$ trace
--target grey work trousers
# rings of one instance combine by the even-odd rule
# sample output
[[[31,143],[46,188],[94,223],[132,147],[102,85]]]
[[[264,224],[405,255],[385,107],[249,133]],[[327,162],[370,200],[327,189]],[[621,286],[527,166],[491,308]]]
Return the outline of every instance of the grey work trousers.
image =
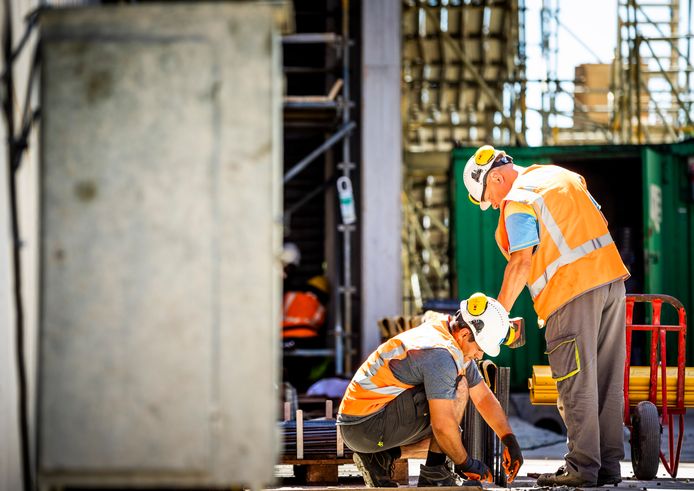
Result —
[[[620,461],[624,458],[623,435],[623,381],[625,361],[625,289],[623,280],[619,280],[581,295],[559,309],[548,318],[545,339],[553,378],[557,380],[558,397],[557,406],[567,428],[568,450],[565,459],[571,473],[580,475],[584,480],[595,482],[598,476],[611,476],[620,475]]]

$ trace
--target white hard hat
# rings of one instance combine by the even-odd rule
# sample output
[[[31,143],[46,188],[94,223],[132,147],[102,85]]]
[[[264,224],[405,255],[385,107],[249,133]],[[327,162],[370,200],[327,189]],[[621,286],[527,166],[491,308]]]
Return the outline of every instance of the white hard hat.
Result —
[[[459,313],[464,321],[470,328],[474,337],[475,341],[485,353],[491,356],[497,356],[500,351],[500,346],[506,339],[510,326],[509,316],[505,309],[497,300],[478,292],[474,294],[468,299],[461,302]]]
[[[288,242],[283,245],[283,250],[281,256],[281,260],[283,267],[285,267],[290,264],[294,264],[295,266],[299,266],[301,259],[301,255],[300,251],[298,247],[294,242]]]
[[[504,152],[496,149],[490,145],[485,145],[478,148],[474,154],[466,163],[463,173],[463,177],[464,183],[469,193],[469,199],[475,204],[479,205],[482,210],[488,209],[491,202],[482,200],[486,185],[485,179],[487,174],[492,168],[509,163],[512,163],[513,159]]]

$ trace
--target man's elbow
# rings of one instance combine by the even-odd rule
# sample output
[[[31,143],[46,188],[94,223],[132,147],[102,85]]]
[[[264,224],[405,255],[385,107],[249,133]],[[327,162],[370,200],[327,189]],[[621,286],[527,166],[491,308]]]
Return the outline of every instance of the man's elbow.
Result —
[[[511,256],[510,264],[519,270],[523,271],[525,270],[529,271],[531,267],[532,259],[532,248],[528,248],[518,251],[514,252]]]

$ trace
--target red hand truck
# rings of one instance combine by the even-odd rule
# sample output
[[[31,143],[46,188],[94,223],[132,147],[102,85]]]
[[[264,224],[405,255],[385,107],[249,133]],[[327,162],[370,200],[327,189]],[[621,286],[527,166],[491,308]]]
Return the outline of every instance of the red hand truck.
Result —
[[[650,480],[655,477],[660,459],[669,474],[675,479],[677,473],[684,430],[684,415],[686,411],[684,398],[686,354],[686,315],[684,307],[681,302],[672,296],[652,294],[627,294],[626,299],[626,358],[624,376],[624,424],[629,428],[633,469],[637,479]],[[631,411],[629,395],[629,384],[632,335],[634,330],[651,332],[650,351],[650,373],[648,391],[648,401],[641,401]],[[668,400],[668,394],[666,346],[666,333],[669,331],[678,333],[678,343],[676,378],[676,395],[674,403]],[[651,303],[652,325],[633,324],[634,305],[638,302]],[[669,304],[675,308],[678,314],[678,325],[661,325],[661,310],[663,303]],[[668,429],[668,456],[664,454],[660,447],[662,430],[665,425]],[[658,369],[661,375],[661,405],[657,404]],[[674,415],[679,417],[678,434],[676,448],[673,421]]]

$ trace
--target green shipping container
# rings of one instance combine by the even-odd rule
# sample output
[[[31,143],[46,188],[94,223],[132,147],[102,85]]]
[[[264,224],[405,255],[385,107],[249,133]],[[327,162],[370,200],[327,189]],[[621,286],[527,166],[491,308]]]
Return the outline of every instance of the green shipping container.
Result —
[[[694,141],[679,144],[646,146],[626,145],[617,146],[607,145],[520,148],[502,147],[518,165],[557,164],[583,175],[593,196],[601,205],[613,237],[632,275],[627,284],[627,292],[669,294],[682,301],[690,317],[694,315],[694,193]],[[452,237],[457,281],[456,290],[459,298],[465,298],[478,290],[493,296],[498,295],[506,262],[495,243],[494,234],[498,220],[498,211],[490,209],[483,212],[469,201],[462,177],[464,165],[477,148],[462,147],[452,150],[454,216]],[[545,351],[544,333],[537,328],[537,318],[526,288],[514,305],[511,315],[524,317],[526,321],[526,346],[516,350],[504,348],[495,361],[501,365],[511,367],[512,386],[516,390],[525,390],[532,365],[548,363]],[[647,364],[647,333],[634,338],[632,364]],[[676,338],[668,334],[668,364],[675,364]],[[694,366],[694,335],[687,338],[687,366]],[[663,307],[663,322],[676,323],[674,309]],[[636,310],[636,314],[649,323],[649,316],[645,308]]]

